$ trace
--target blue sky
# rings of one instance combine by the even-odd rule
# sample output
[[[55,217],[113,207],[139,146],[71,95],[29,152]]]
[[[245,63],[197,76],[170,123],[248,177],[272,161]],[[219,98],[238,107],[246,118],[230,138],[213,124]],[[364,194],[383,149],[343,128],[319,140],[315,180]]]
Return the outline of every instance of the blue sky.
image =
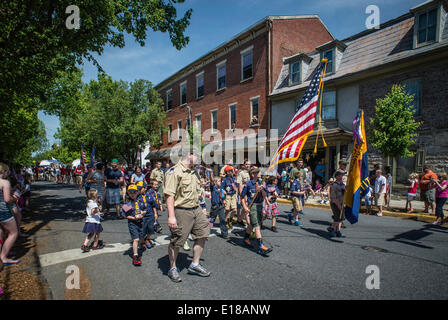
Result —
[[[341,40],[366,29],[365,22],[368,16],[365,12],[368,5],[377,5],[380,10],[380,24],[408,12],[410,8],[424,2],[424,0],[223,0],[187,0],[182,4],[176,5],[179,14],[183,14],[189,7],[193,9],[190,26],[186,29],[186,35],[190,36],[190,41],[186,48],[179,51],[172,46],[168,34],[149,32],[146,46],[142,47],[135,42],[131,36],[125,36],[126,45],[123,49],[107,47],[101,56],[96,56],[103,69],[116,80],[133,81],[140,78],[148,80],[156,84],[231,38],[243,30],[267,16],[272,15],[287,15],[318,14],[334,37]],[[51,145],[55,140],[53,136],[59,125],[57,117],[46,115],[40,111],[39,117],[46,124],[47,136]],[[84,71],[83,80],[87,82],[97,77],[96,67],[86,62],[83,67]]]

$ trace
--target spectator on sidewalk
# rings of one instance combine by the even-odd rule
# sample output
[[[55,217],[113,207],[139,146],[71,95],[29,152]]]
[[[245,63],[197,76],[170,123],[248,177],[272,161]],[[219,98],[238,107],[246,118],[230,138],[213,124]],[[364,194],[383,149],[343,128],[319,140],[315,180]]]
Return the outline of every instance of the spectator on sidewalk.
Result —
[[[379,212],[378,210],[377,216],[382,216],[383,207],[385,202],[386,186],[386,182],[387,184],[386,178],[382,175],[382,171],[377,169],[376,173],[375,186],[374,194],[375,198],[375,204],[378,208]]]
[[[122,173],[118,166],[118,160],[113,158],[112,163],[112,168],[107,168],[104,174],[106,181],[106,193],[107,215],[111,214],[110,213],[110,207],[115,205],[117,219],[122,219],[120,207],[120,197],[121,199],[120,190],[120,185],[123,181]]]
[[[448,188],[447,173],[443,172],[438,175],[438,180],[432,178],[432,182],[436,185],[435,198],[436,196],[436,214],[437,218],[435,222],[432,224],[441,225],[443,222],[444,216],[443,211],[443,207],[446,202],[448,198]]]
[[[372,166],[374,166],[374,169],[369,172],[369,175],[370,185],[375,185],[376,173],[376,171],[380,169],[379,164],[376,163]]]
[[[414,213],[412,206],[412,201],[415,199],[417,191],[418,185],[418,174],[416,173],[411,173],[409,177],[408,181],[410,184],[408,187],[407,197],[406,210],[408,210],[407,213]],[[408,208],[408,204],[409,206],[409,211]]]
[[[390,198],[391,188],[392,178],[390,165],[385,167],[386,186],[385,203],[385,207],[389,208],[390,206]]]
[[[420,179],[419,186],[420,184],[420,192],[421,200],[425,202],[425,206],[424,213],[428,213],[429,206],[431,206],[431,214],[435,216],[435,184],[431,181],[437,179],[437,175],[431,170],[429,165],[423,165],[423,173],[424,173]]]

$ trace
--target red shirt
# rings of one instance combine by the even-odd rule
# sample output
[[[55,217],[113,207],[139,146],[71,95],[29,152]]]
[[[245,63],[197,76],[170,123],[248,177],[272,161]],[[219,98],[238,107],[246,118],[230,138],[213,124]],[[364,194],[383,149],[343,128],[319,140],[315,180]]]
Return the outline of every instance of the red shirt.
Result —
[[[65,170],[66,170],[63,166],[61,169],[61,174],[64,175],[65,175]]]
[[[78,175],[82,175],[82,169],[77,169],[79,168],[75,169],[75,174]]]

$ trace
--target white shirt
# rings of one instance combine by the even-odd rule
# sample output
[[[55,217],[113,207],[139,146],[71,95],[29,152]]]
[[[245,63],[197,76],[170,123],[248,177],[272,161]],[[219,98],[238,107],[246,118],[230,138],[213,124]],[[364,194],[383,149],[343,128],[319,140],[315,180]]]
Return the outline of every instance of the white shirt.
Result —
[[[381,175],[381,176],[376,178],[375,181],[375,194],[380,194],[378,193],[385,194],[386,192],[386,179],[385,177]],[[384,185],[384,187],[382,191],[380,192],[382,185]]]
[[[87,215],[85,223],[95,223],[99,224],[101,223],[100,219],[100,215],[99,210],[97,214],[92,214],[93,209],[98,208],[98,204],[94,201],[93,200],[89,200],[86,209]]]

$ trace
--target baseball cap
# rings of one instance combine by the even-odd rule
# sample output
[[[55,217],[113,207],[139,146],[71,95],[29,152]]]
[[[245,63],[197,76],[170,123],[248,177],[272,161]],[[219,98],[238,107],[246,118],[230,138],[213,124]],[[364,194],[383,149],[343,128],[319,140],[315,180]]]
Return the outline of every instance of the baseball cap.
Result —
[[[133,184],[131,184],[129,185],[127,190],[129,191],[131,190],[138,191],[138,189],[137,185]]]
[[[223,170],[226,172],[233,170],[235,169],[231,166],[225,166],[227,167]]]

